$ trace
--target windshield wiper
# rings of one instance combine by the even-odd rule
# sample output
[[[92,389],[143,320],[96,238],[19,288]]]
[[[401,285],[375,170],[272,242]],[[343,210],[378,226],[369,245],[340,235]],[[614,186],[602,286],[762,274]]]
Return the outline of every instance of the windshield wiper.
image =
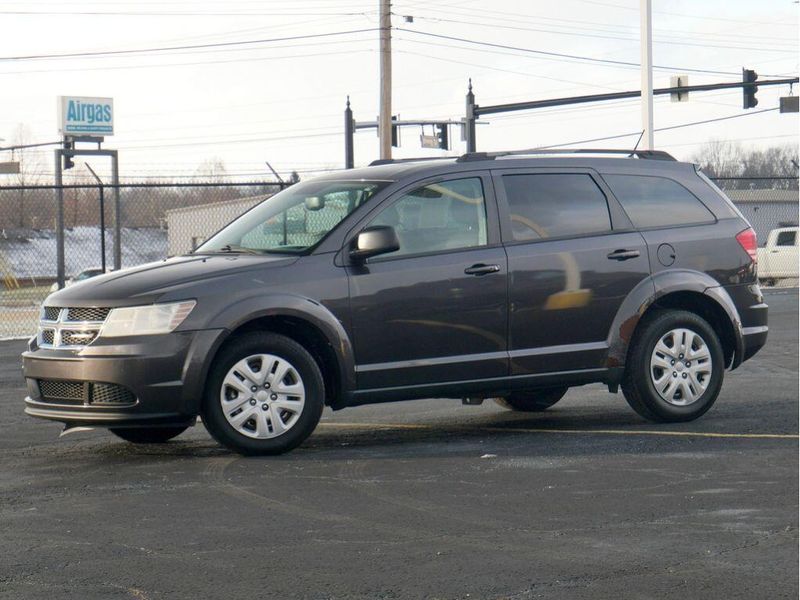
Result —
[[[238,245],[230,244],[226,244],[226,245],[216,250],[209,250],[196,253],[203,254],[207,253],[211,254],[216,253],[247,254],[261,255],[264,253],[256,249],[243,247]]]

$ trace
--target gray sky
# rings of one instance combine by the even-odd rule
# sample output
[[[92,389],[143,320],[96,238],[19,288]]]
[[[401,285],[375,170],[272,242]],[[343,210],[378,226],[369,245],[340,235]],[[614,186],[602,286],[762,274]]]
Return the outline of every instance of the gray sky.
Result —
[[[57,140],[56,99],[58,95],[109,96],[115,99],[116,134],[105,146],[119,149],[122,177],[192,175],[202,161],[219,158],[231,174],[263,174],[265,159],[283,173],[296,168],[306,177],[313,170],[343,167],[343,110],[348,93],[357,119],[374,120],[378,105],[377,0],[173,0],[105,1],[5,0],[0,7],[0,84],[3,90],[0,136],[11,142],[20,123],[28,127],[31,143]],[[638,0],[427,0],[398,0],[393,4],[394,112],[404,118],[463,118],[467,80],[471,76],[479,105],[639,88],[638,68],[572,59],[426,36],[422,32],[518,48],[624,62],[639,62]],[[740,80],[741,67],[754,68],[762,77],[798,73],[798,5],[791,0],[654,0],[654,63],[668,68],[655,70],[655,87],[669,86],[669,77],[696,68],[710,73],[689,72],[690,84]],[[479,150],[522,148],[628,133],[640,129],[639,99],[491,116],[478,129]],[[656,146],[685,159],[710,139],[735,140],[744,145],[797,144],[798,115],[773,112],[656,133]],[[695,93],[688,103],[671,103],[668,97],[655,98],[655,128],[746,113],[741,107],[741,90]],[[13,60],[8,57],[266,40],[319,35],[323,37],[114,56]],[[377,138],[371,130],[356,135],[356,164],[364,164],[377,157]],[[404,129],[397,157],[441,154],[419,148],[419,129]],[[775,107],[788,86],[759,89],[759,109]],[[591,145],[630,148],[635,136]],[[37,152],[46,171],[52,171],[52,149]],[[465,150],[457,129],[451,130],[455,155]],[[414,23],[406,23],[402,15],[413,15]]]

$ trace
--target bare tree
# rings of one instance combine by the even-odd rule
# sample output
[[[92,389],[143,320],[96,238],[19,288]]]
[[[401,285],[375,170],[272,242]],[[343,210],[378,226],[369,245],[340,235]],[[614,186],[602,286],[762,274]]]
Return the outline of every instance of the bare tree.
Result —
[[[31,148],[20,148],[13,151],[14,159],[20,162],[20,171],[16,178],[16,185],[20,187],[17,191],[16,227],[25,228],[26,208],[26,191],[25,187],[40,183],[44,170],[43,166],[36,153]],[[13,133],[13,146],[24,146],[32,143],[32,137],[29,127],[24,124],[18,124]],[[37,226],[36,222],[31,225]]]
[[[710,178],[743,178],[738,182],[732,182],[729,188],[747,188],[750,184],[746,178],[774,178],[767,186],[776,189],[798,189],[798,147],[794,145],[771,146],[764,149],[747,149],[738,144],[722,141],[712,141],[697,152],[692,158],[693,162],[697,163]]]

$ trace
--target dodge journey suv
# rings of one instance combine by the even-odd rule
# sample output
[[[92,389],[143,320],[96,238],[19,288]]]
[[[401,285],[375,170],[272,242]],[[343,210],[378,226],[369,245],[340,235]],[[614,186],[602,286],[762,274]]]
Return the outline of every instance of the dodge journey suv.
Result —
[[[693,421],[710,409],[720,393],[725,369],[734,369],[762,348],[767,336],[767,309],[756,281],[756,234],[736,208],[696,167],[655,151],[624,153],[588,151],[475,153],[447,159],[386,161],[296,184],[249,210],[189,254],[99,276],[52,293],[43,304],[38,332],[23,355],[27,414],[78,426],[102,426],[135,444],[166,442],[197,422],[198,415],[217,442],[244,454],[275,454],[295,448],[312,433],[326,405],[336,410],[369,403],[420,398],[460,398],[471,404],[491,397],[513,411],[541,411],[560,401],[570,387],[600,382],[616,393],[620,386],[628,403],[643,418],[657,422]]]

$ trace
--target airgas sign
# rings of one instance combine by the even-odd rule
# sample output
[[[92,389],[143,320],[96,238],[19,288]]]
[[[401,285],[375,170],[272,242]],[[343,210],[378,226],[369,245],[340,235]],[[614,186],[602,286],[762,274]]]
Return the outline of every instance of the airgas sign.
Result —
[[[100,137],[113,135],[113,127],[114,115],[112,98],[73,97],[69,96],[60,96],[58,100],[59,112],[59,134],[66,136],[83,136]]]

